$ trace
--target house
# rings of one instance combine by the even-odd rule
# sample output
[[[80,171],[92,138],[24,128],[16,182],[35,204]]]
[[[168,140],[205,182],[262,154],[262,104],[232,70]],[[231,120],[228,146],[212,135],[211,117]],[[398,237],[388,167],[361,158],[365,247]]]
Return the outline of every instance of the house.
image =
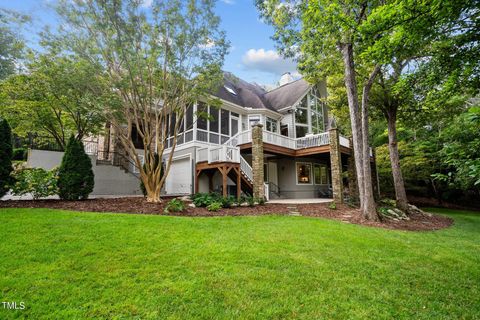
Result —
[[[184,128],[180,130],[170,171],[163,192],[167,195],[185,195],[201,192],[215,191],[224,194],[238,195],[243,192],[259,197],[276,198],[306,198],[333,197],[341,202],[344,192],[342,171],[353,170],[353,165],[348,166],[352,152],[349,139],[339,136],[337,128],[329,128],[330,119],[328,109],[323,99],[327,95],[325,82],[312,85],[302,79],[294,80],[287,74],[282,77],[279,88],[267,91],[258,85],[246,82],[229,73],[224,73],[224,82],[214,95],[221,101],[221,107],[212,107],[202,102],[193,105],[185,114]],[[134,174],[139,172],[130,161],[104,155],[117,154],[119,146],[107,127],[107,136],[86,144],[86,148],[95,150],[95,168],[108,165],[120,166]],[[196,119],[197,110],[210,114],[209,120],[202,118]],[[104,181],[96,178],[96,185],[105,193]],[[164,156],[171,152],[172,137],[170,138]],[[130,194],[139,190],[131,190],[117,193]],[[115,183],[110,175],[109,184]],[[138,150],[141,155],[144,150]]]

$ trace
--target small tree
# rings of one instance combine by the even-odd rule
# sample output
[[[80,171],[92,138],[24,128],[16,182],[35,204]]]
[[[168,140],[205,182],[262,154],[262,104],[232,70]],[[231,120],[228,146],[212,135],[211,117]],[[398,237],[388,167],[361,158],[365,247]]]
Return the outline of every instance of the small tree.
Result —
[[[217,88],[223,76],[221,68],[228,46],[224,33],[220,29],[220,20],[214,9],[214,0],[194,0],[190,1],[176,0],[153,1],[147,11],[139,1],[127,0],[108,1],[94,0],[73,2],[60,0],[56,10],[64,21],[58,33],[50,37],[53,44],[86,59],[92,63],[105,84],[115,96],[118,103],[105,103],[105,113],[127,155],[135,162],[146,191],[148,202],[161,202],[160,192],[168,176],[177,142],[177,138],[183,127],[185,113],[189,106],[202,99],[211,100],[211,92]],[[133,127],[142,141],[144,167],[132,139]],[[164,167],[155,166],[155,152],[162,159]],[[171,145],[167,155],[165,151],[171,136]]]
[[[10,126],[6,120],[0,118],[0,198],[6,194],[9,189],[9,185],[11,181],[10,173],[12,172],[12,164],[11,160],[12,156],[12,145],[11,143],[12,139]]]
[[[59,169],[58,178],[58,186],[60,199],[71,200],[86,199],[93,190],[94,184],[94,173],[93,175],[91,160],[87,154],[85,153],[83,143],[72,136],[69,141]]]

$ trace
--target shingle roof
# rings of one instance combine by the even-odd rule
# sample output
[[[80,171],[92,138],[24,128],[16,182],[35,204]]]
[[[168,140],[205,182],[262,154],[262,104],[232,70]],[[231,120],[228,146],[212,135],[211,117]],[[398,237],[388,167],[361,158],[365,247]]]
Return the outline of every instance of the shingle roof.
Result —
[[[222,99],[246,108],[261,109],[269,109],[275,111],[290,106],[294,103],[309,89],[310,85],[304,80],[300,79],[287,84],[268,92],[257,84],[249,83],[237,77],[230,73],[225,72],[223,85],[220,86],[214,95]],[[231,90],[235,93],[229,92]]]

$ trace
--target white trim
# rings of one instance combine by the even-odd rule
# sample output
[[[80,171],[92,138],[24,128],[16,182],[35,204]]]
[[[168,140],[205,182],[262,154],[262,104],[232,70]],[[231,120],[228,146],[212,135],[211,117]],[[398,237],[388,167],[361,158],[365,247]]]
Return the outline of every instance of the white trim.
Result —
[[[305,185],[313,185],[313,167],[312,162],[299,162],[295,161],[295,179],[296,185],[300,186]],[[298,183],[298,164],[309,164],[310,166],[310,183]]]

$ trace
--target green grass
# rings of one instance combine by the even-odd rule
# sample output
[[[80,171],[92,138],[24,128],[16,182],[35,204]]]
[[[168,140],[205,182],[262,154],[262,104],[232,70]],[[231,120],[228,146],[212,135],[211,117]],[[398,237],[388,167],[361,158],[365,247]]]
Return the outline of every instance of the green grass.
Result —
[[[1,209],[0,214],[0,301],[23,301],[27,309],[14,311],[0,308],[0,319],[18,318],[84,319],[88,318],[189,319],[234,319],[282,318],[289,319],[480,319],[480,214],[434,209],[455,219],[454,227],[434,232],[402,232],[345,224],[340,222],[315,218],[282,216],[190,218],[116,214],[82,213],[42,209]]]

